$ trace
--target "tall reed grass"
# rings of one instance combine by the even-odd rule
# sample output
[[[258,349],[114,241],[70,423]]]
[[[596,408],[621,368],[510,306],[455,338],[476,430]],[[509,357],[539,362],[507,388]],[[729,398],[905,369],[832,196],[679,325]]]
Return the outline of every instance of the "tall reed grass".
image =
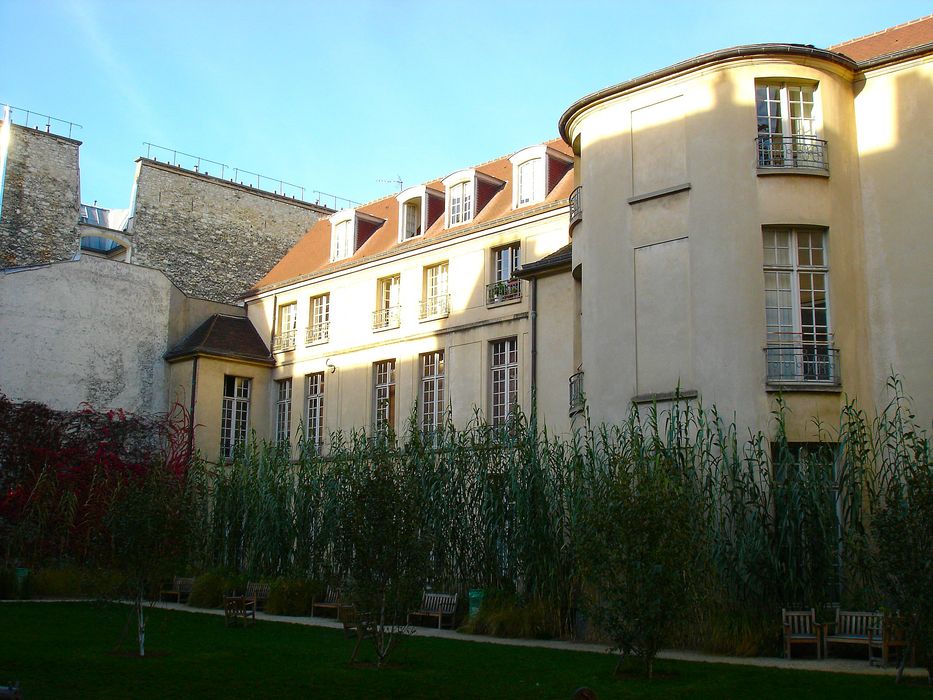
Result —
[[[515,415],[507,426],[494,428],[477,417],[462,430],[448,423],[429,436],[420,432],[413,414],[403,435],[375,439],[360,432],[333,434],[325,455],[299,433],[296,460],[286,447],[253,442],[212,474],[211,506],[204,510],[199,557],[203,566],[233,569],[256,577],[297,576],[338,584],[347,578],[354,554],[347,507],[367,481],[356,476],[376,460],[404,475],[419,500],[417,529],[429,552],[423,580],[435,589],[465,591],[473,586],[514,592],[550,611],[554,627],[568,634],[585,590],[579,559],[581,539],[588,536],[581,517],[600,494],[605,475],[651,477],[645,465],[663,459],[682,478],[687,507],[697,530],[690,562],[702,572],[703,587],[691,593],[691,612],[684,622],[681,643],[752,654],[776,646],[780,608],[831,603],[866,607],[879,603],[871,518],[881,505],[889,484],[902,480],[909,469],[931,469],[928,433],[915,424],[899,381],[891,379],[892,403],[872,420],[853,402],[843,409],[837,427],[818,426],[818,441],[804,445],[787,442],[783,406],[774,415],[774,435],[754,434],[744,437],[714,409],[683,401],[641,417],[635,409],[620,426],[588,426],[568,441],[539,430],[534,416]]]

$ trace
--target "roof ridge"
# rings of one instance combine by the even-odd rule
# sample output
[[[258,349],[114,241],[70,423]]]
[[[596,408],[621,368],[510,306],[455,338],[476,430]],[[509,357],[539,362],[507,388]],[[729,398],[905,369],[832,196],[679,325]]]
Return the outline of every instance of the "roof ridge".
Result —
[[[526,148],[538,145],[545,145],[561,139],[559,135],[558,136],[533,143],[528,146],[524,146],[507,154],[503,154],[480,163],[462,168],[459,168],[441,177],[432,178],[409,187],[426,186],[434,182],[442,182],[444,178],[453,173],[463,170],[478,169],[496,162],[508,159],[512,155]],[[390,199],[395,199],[397,195],[388,195],[374,199],[359,205],[354,208],[359,209]]]
[[[850,39],[844,41],[827,47],[832,50],[869,38],[873,37],[920,22],[933,19],[933,14],[918,18],[871,33]]]

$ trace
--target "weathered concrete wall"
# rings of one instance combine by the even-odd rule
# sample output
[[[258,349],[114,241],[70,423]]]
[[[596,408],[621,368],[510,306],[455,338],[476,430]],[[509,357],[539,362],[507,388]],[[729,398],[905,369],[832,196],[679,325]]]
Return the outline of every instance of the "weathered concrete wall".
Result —
[[[134,262],[163,270],[187,294],[222,301],[234,301],[264,275],[321,216],[331,213],[328,209],[147,159],[137,159],[134,210],[130,225],[136,244],[133,254]]]
[[[159,412],[167,409],[169,397],[167,368],[162,358],[165,352],[213,313],[243,314],[242,308],[186,297],[160,271],[85,255],[79,260],[0,274],[0,391],[15,401],[38,401],[60,410],[72,410],[85,401],[100,409],[121,408],[131,411]]]
[[[12,124],[0,222],[0,268],[67,260],[78,251],[76,227],[79,213],[80,184],[79,179],[79,141],[14,124]]]

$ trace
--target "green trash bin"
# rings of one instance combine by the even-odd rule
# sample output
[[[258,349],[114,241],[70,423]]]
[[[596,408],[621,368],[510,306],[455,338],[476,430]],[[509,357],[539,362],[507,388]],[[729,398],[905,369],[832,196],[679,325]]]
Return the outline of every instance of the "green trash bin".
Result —
[[[478,613],[484,599],[485,593],[484,589],[470,589],[468,594],[469,602],[469,616],[472,617]]]

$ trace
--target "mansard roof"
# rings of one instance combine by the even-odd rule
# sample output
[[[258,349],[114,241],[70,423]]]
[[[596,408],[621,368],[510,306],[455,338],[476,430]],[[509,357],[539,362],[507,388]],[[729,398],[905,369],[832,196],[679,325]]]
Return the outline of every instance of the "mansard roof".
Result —
[[[383,256],[412,249],[508,221],[512,217],[530,214],[539,209],[548,209],[568,197],[573,188],[572,170],[565,173],[546,196],[545,200],[516,209],[512,209],[513,165],[509,159],[511,154],[473,167],[476,172],[505,183],[482,209],[476,212],[469,222],[446,227],[444,216],[440,216],[422,235],[398,242],[399,203],[396,195],[391,195],[357,207],[358,212],[377,217],[386,221],[352,256],[339,261],[330,262],[331,240],[331,224],[329,219],[320,219],[312,227],[252,290],[244,296],[353,266]],[[572,154],[569,147],[558,138],[547,142],[543,145],[566,155]],[[444,192],[442,177],[423,184],[429,189]]]

